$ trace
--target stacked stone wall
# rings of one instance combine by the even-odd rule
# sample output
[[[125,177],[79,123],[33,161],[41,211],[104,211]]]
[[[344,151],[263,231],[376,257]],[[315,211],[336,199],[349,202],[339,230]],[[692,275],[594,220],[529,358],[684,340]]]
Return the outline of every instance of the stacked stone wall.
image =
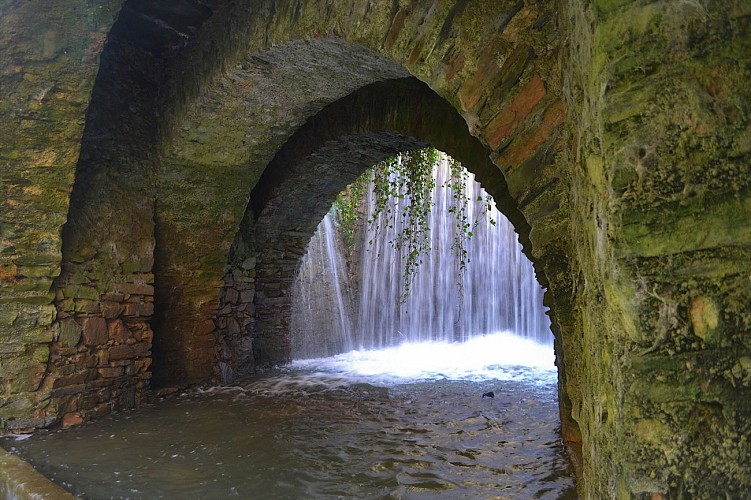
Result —
[[[58,416],[44,414],[51,400],[45,379],[50,361],[50,346],[56,333],[52,325],[56,317],[52,285],[61,268],[61,228],[65,222],[84,125],[84,116],[98,66],[98,56],[117,9],[118,2],[100,2],[96,6],[80,3],[28,1],[24,2],[1,2],[0,7],[0,144],[0,429],[37,427],[56,421]]]

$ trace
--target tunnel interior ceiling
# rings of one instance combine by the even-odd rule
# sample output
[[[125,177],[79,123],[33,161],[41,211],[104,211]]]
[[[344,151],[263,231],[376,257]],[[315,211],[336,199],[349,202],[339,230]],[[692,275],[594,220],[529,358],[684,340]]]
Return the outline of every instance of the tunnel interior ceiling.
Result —
[[[701,2],[526,1],[0,2],[0,429],[19,431],[60,424],[69,426],[116,409],[133,408],[149,398],[154,384],[203,382],[217,375],[240,374],[284,353],[284,336],[266,344],[253,337],[267,324],[284,331],[286,279],[307,229],[345,176],[314,177],[352,167],[351,174],[388,152],[373,147],[373,138],[395,149],[429,142],[460,160],[476,174],[514,224],[547,292],[560,379],[559,397],[564,440],[581,448],[582,495],[592,497],[712,497],[719,485],[729,496],[745,494],[751,484],[750,4],[741,0],[723,0],[718,7]],[[263,240],[282,230],[296,241],[281,249]],[[291,221],[287,203],[303,203],[305,220]],[[294,183],[312,174],[320,197]],[[368,152],[355,169],[352,150]],[[438,113],[442,122],[424,123],[423,118]],[[459,131],[457,143],[440,131]]]

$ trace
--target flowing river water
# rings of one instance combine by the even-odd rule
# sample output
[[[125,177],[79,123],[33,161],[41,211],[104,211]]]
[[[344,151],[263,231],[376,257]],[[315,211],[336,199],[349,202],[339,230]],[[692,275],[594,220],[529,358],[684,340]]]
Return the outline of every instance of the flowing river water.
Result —
[[[79,498],[188,499],[433,498],[575,498],[573,472],[561,442],[556,397],[556,376],[549,347],[503,333],[474,338],[463,344],[439,342],[409,344],[379,351],[355,351],[330,358],[301,361],[278,371],[231,386],[189,391],[156,402],[134,412],[122,413],[64,431],[39,431],[27,439],[3,438],[0,443]],[[494,398],[481,396],[492,390]]]

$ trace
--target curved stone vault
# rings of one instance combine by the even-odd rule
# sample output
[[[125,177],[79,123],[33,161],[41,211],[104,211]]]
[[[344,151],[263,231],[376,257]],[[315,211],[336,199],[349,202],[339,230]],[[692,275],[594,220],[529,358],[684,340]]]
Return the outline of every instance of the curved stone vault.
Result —
[[[584,497],[712,497],[720,489],[731,497],[743,496],[751,484],[751,230],[750,159],[751,7],[744,1],[682,2],[436,0],[432,2],[351,0],[228,2],[216,0],[57,2],[32,1],[0,3],[0,162],[0,428],[11,431],[76,423],[145,401],[154,387],[228,380],[286,360],[289,289],[298,259],[336,194],[374,162],[399,151],[431,144],[459,159],[476,175],[514,225],[544,287],[554,329],[563,437],[580,457],[581,492]]]

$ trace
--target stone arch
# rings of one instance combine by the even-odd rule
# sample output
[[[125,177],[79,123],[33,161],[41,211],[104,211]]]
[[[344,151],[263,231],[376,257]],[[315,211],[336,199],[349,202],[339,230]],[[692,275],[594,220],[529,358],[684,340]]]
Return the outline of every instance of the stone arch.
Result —
[[[200,133],[185,141],[202,117],[222,121],[221,107],[258,79],[242,77],[243,61],[294,40],[328,39],[365,47],[418,78],[455,108],[505,176],[510,193],[530,225],[530,247],[550,288],[546,300],[555,307],[564,433],[583,442],[584,497],[713,496],[720,484],[731,497],[748,492],[751,455],[743,454],[751,434],[748,265],[751,247],[749,180],[749,6],[733,0],[714,10],[699,2],[526,1],[438,0],[434,2],[353,0],[225,2],[219,0],[160,2],[144,0],[87,2],[31,0],[0,2],[0,85],[5,90],[0,105],[0,162],[0,428],[16,430],[74,422],[121,407],[131,407],[149,392],[152,326],[164,326],[151,313],[176,304],[179,338],[196,339],[181,358],[188,366],[214,348],[215,316],[228,255],[253,186],[276,153],[306,120],[334,101],[375,81],[365,81],[339,96],[317,102],[289,120],[245,113],[257,126],[252,146],[221,136],[224,149],[202,144]],[[189,192],[208,199],[218,191],[241,203],[212,212],[210,203],[189,203]],[[211,223],[199,224],[190,207],[203,208]],[[203,368],[185,378],[185,383],[210,376]]]
[[[562,121],[555,13],[545,2],[512,3],[493,7],[493,17],[482,2],[437,2],[432,5],[360,2],[330,4],[322,11],[316,3],[287,1],[240,4],[177,2],[167,7],[140,0],[125,2],[107,41],[87,117],[68,221],[63,232],[63,271],[56,281],[57,328],[62,340],[53,345],[48,383],[53,397],[51,412],[86,416],[136,404],[148,393],[152,359],[166,371],[155,371],[160,383],[188,384],[207,380],[213,373],[218,323],[222,329],[220,296],[229,252],[253,189],[296,130],[324,108],[375,83],[415,76],[454,110],[453,122],[461,116],[464,132],[484,153],[468,164],[492,173],[485,178],[498,186],[535,263],[541,280],[551,288],[550,305],[570,287],[560,266],[566,265],[566,172],[552,168],[559,153]],[[549,279],[545,263],[555,263],[556,279]]]
[[[561,107],[555,93],[558,84],[554,66],[554,53],[548,51],[536,59],[528,37],[510,43],[503,31],[513,25],[513,32],[549,28],[551,17],[536,7],[512,6],[499,26],[482,26],[485,31],[496,34],[485,48],[466,46],[484,60],[463,83],[458,79],[468,64],[465,52],[451,45],[452,19],[460,15],[463,8],[442,6],[452,17],[439,23],[440,15],[430,18],[435,34],[418,21],[428,13],[414,6],[378,14],[366,8],[359,14],[376,17],[365,29],[357,18],[358,8],[331,11],[311,39],[307,34],[308,6],[297,6],[293,13],[278,6],[265,18],[260,42],[257,33],[250,37],[248,53],[234,57],[234,66],[219,74],[184,114],[162,159],[162,172],[156,180],[170,186],[160,191],[156,236],[163,243],[157,247],[157,314],[155,321],[162,336],[171,340],[154,348],[157,365],[183,366],[182,375],[162,378],[157,371],[158,380],[202,380],[211,374],[207,361],[212,358],[215,329],[213,314],[221,308],[214,291],[222,285],[226,256],[245,209],[245,202],[253,185],[292,132],[326,105],[376,81],[405,77],[411,73],[428,75],[431,87],[446,87],[443,97],[458,109],[483,144],[488,140],[499,149],[510,146],[511,160],[499,154],[495,162],[526,161],[513,188],[531,217],[548,219],[556,232],[537,229],[541,256],[545,240],[555,242],[565,215],[565,191],[552,165],[559,146],[555,144],[562,118]],[[426,68],[436,62],[421,59],[417,48],[395,50],[400,36],[439,37],[430,43],[444,43],[441,72]],[[181,243],[183,232],[203,227],[203,238],[187,247]],[[414,15],[418,34],[401,33],[406,22]],[[502,100],[510,101],[506,113],[495,113],[489,109]],[[525,183],[531,171],[544,174],[536,177],[536,186]],[[218,190],[235,203],[216,202]],[[534,136],[514,142],[514,131]],[[204,281],[190,283],[186,276],[204,275]],[[220,227],[200,219],[224,221]],[[561,253],[561,244],[547,246]],[[233,330],[238,328],[234,320],[228,320]],[[207,198],[213,199],[216,205],[208,207]],[[486,145],[486,156],[494,149]],[[479,130],[483,121],[488,129]]]
[[[529,226],[510,195],[505,181],[489,158],[487,150],[468,132],[464,121],[455,110],[426,86],[412,77],[369,85],[326,107],[297,131],[277,154],[259,180],[251,195],[241,227],[233,244],[217,320],[218,327],[220,370],[223,380],[231,379],[234,373],[247,374],[254,369],[286,362],[289,354],[285,346],[288,336],[290,288],[302,256],[318,223],[329,209],[336,195],[370,166],[395,153],[431,144],[463,162],[494,197],[499,207],[516,225],[523,241],[529,243]]]
[[[490,7],[483,2],[394,3],[357,1],[325,4],[290,0],[241,3],[179,1],[165,5],[142,0],[124,1],[106,40],[87,113],[66,223],[62,231],[61,272],[53,284],[55,315],[49,358],[39,394],[52,396],[39,413],[62,416],[66,425],[116,409],[137,406],[150,392],[152,359],[180,375],[163,381],[182,384],[205,381],[212,375],[216,349],[216,321],[227,258],[253,188],[275,155],[298,129],[326,106],[376,82],[415,75],[455,110],[484,150],[482,161],[467,163],[494,171],[488,180],[506,177],[510,201],[525,213],[516,219],[530,224],[529,253],[538,262],[562,262],[566,189],[552,165],[558,152],[562,120],[555,12],[544,2],[508,2]],[[153,348],[154,331],[171,342],[169,349]],[[397,144],[408,145],[412,139],[383,136]],[[547,270],[537,267],[543,281]],[[303,73],[309,80],[290,78]]]

